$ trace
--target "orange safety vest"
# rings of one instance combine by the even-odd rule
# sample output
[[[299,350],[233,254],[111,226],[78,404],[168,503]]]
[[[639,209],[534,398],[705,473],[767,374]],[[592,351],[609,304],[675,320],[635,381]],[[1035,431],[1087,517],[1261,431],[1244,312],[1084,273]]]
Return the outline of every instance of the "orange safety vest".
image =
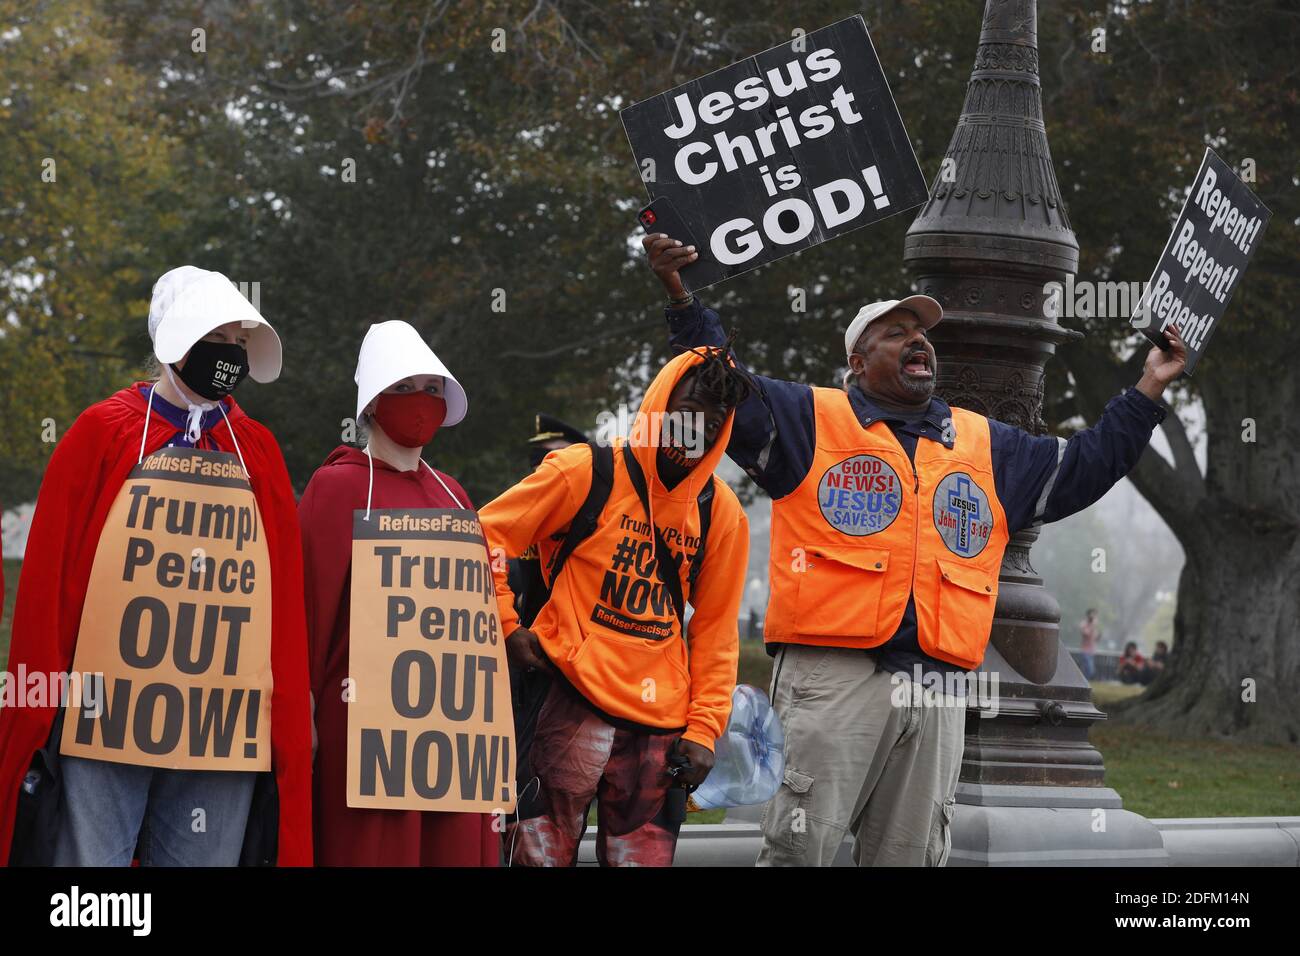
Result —
[[[970,669],[979,665],[988,642],[997,597],[999,572],[1009,534],[1004,510],[995,493],[988,419],[959,407],[951,409],[955,439],[952,450],[933,440],[918,440],[914,466],[886,423],[879,420],[864,430],[844,391],[813,387],[816,443],[812,465],[798,488],[773,503],[771,525],[770,595],[764,635],[769,642],[868,649],[883,644],[896,633],[911,593],[915,599],[919,646],[929,656]]]

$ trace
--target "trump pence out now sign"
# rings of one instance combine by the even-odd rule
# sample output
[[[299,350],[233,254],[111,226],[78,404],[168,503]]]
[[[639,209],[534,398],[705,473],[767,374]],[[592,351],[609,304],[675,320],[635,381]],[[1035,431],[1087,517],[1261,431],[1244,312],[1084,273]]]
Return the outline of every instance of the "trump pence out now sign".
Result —
[[[86,591],[73,665],[74,672],[90,676],[99,699],[69,697],[60,750],[63,755],[157,768],[187,770],[262,771],[271,770],[272,624],[271,564],[261,513],[241,461],[231,453],[168,446],[143,457],[126,479],[105,518]]]
[[[680,273],[685,286],[694,291],[924,203],[928,195],[927,186],[862,17],[854,16],[770,49],[625,109],[620,116],[652,201],[666,199],[687,228],[701,258]]]
[[[490,813],[514,809],[514,730],[508,673],[491,563],[478,515],[470,510],[404,508],[354,512],[349,658],[347,805],[354,808],[428,810]]]

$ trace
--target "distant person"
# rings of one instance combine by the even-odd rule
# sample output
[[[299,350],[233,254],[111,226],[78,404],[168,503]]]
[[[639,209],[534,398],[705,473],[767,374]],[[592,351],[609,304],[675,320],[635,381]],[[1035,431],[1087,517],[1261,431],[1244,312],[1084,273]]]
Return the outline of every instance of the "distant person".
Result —
[[[1100,630],[1096,617],[1096,610],[1089,608],[1079,627],[1081,636],[1080,647],[1084,675],[1089,681],[1093,680],[1095,672],[1094,656],[1096,652],[1100,635]]]
[[[1117,665],[1117,676],[1122,683],[1129,684],[1149,684],[1151,679],[1146,660],[1140,653],[1135,642],[1130,641],[1125,645],[1123,653]]]
[[[1148,663],[1149,668],[1153,679],[1164,669],[1168,656],[1168,644],[1164,641],[1156,641],[1155,648],[1152,657]]]
[[[534,435],[528,439],[528,454],[530,467],[535,470],[551,451],[559,450],[572,444],[585,442],[589,439],[583,431],[553,416],[540,412],[535,418]]]

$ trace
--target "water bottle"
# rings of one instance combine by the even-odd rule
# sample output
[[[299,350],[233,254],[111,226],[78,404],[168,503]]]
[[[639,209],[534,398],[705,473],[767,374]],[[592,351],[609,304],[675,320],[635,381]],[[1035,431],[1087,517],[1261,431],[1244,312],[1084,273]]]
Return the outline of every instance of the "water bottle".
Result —
[[[782,780],[784,770],[783,729],[763,690],[741,683],[734,689],[731,715],[724,733],[715,741],[715,764],[705,780],[691,796],[690,810],[704,810],[765,803],[775,794]]]

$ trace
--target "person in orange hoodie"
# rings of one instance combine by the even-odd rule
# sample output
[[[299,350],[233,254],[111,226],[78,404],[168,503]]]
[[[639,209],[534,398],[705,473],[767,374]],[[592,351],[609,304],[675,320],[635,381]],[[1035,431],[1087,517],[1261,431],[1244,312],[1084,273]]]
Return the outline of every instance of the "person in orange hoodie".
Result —
[[[520,741],[520,763],[528,762],[515,817],[505,827],[509,862],[533,866],[574,865],[592,800],[598,801],[597,859],[603,865],[668,866],[672,861],[686,793],[701,782],[713,765],[713,744],[727,724],[736,677],[739,611],[748,553],[748,521],[731,488],[713,475],[730,435],[735,407],[749,392],[749,380],[718,348],[686,351],[669,362],[651,383],[628,437],[611,446],[576,444],[548,455],[536,471],[482,509],[479,514],[492,555],[507,651],[513,665],[540,669],[552,676],[531,742]],[[551,594],[530,628],[520,628],[504,559],[519,555],[536,544]],[[683,626],[688,601],[694,613]]]

